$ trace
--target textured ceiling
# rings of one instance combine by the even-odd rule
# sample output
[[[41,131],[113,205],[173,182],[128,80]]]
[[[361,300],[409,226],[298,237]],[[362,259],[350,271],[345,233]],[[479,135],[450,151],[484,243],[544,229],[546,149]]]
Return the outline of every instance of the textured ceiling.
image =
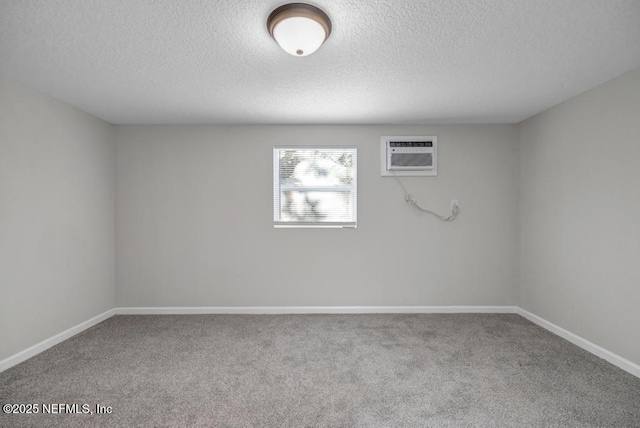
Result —
[[[333,34],[316,54],[299,59],[286,54],[270,37],[265,26],[268,14],[284,0],[0,0],[0,72],[112,123],[215,123],[238,124],[258,123],[403,124],[454,123],[516,123],[640,65],[640,0],[313,0],[332,18]]]

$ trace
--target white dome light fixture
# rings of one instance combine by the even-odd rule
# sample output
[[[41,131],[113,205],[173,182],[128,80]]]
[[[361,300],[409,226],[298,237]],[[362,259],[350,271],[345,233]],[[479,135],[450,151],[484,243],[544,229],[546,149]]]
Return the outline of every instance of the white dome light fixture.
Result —
[[[307,56],[315,52],[324,42],[329,37],[332,27],[330,19],[323,11],[316,7],[308,4],[300,3],[290,3],[277,8],[268,16],[267,25],[270,34],[285,51],[294,56]]]

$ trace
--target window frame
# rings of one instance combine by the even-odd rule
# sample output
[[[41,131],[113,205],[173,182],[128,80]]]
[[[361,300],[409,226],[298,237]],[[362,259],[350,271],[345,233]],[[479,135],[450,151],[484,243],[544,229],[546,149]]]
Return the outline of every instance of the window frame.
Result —
[[[273,195],[273,228],[357,228],[357,146],[353,145],[273,145],[273,181],[272,185]],[[280,152],[288,150],[308,150],[312,151],[353,150],[352,183],[348,185],[336,186],[302,186],[284,185],[285,189],[289,188],[294,189],[299,192],[306,192],[311,191],[318,192],[325,191],[350,193],[351,198],[353,221],[347,222],[342,221],[338,222],[334,221],[284,221],[280,219],[282,210],[280,202],[281,193],[283,188],[280,183]]]

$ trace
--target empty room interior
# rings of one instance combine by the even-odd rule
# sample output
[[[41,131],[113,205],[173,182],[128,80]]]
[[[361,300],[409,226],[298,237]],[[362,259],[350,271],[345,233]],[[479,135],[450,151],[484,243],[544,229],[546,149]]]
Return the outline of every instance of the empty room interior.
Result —
[[[243,426],[284,427],[511,426],[640,427],[640,0],[331,1],[292,4],[274,0],[110,0],[0,0],[0,405],[0,426]]]

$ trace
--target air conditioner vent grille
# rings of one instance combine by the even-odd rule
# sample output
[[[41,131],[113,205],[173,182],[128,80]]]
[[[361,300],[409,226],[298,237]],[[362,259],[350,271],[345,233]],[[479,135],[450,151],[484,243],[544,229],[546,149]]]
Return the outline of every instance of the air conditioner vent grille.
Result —
[[[391,153],[391,167],[418,167],[433,166],[433,158],[431,153]]]

